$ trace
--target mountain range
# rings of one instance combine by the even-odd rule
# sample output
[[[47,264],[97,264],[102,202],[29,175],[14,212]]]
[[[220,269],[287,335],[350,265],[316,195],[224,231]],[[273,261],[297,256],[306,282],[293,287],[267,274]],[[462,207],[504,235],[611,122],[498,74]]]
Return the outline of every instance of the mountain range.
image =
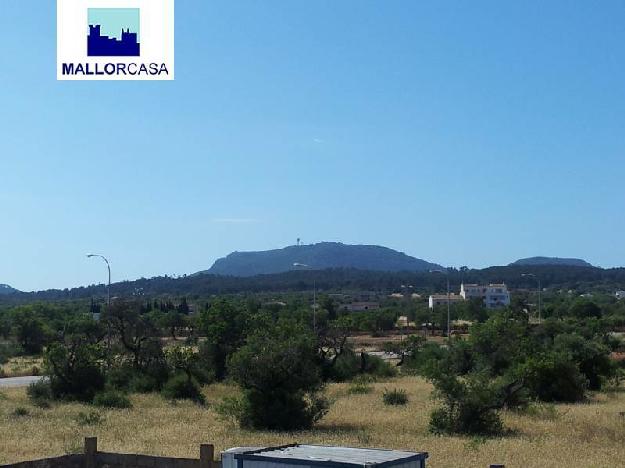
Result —
[[[352,268],[362,270],[396,272],[402,271],[421,272],[437,269],[443,269],[440,265],[416,258],[389,248],[375,245],[351,245],[335,242],[322,242],[317,244],[305,245],[296,245],[274,250],[250,252],[234,252],[223,258],[218,259],[208,271],[198,272],[218,275],[244,277],[285,272],[295,270],[320,270],[332,268]]]

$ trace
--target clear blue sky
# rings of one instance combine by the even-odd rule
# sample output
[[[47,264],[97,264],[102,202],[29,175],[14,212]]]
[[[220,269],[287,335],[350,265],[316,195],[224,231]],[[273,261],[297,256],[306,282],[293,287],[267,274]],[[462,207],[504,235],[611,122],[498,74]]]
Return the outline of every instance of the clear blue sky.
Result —
[[[55,1],[2,0],[0,16],[0,280],[23,290],[90,284],[104,280],[104,266],[83,256],[91,250],[111,257],[114,280],[199,271],[230,251],[276,248],[295,243],[297,236],[307,243],[325,240],[381,244],[445,265],[483,267],[534,255],[579,256],[601,266],[625,265],[625,4],[621,1],[403,1],[327,0],[305,1],[178,0],[176,7],[176,81],[167,83],[55,82]]]

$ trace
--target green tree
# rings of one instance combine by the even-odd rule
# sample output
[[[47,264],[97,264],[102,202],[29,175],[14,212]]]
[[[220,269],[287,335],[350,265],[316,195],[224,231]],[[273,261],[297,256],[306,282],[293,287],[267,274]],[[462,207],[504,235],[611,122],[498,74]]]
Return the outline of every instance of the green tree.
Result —
[[[248,338],[246,343],[231,358],[229,364],[230,373],[243,390],[244,400],[238,418],[242,426],[259,429],[282,430],[292,430],[309,428],[325,414],[327,406],[325,399],[319,396],[323,386],[323,381],[318,362],[317,338],[307,328],[293,321],[283,319],[274,324],[255,330]]]
[[[43,319],[30,308],[21,308],[16,311],[14,318],[14,323],[16,338],[26,353],[35,354],[41,353],[48,340],[50,331]]]
[[[49,379],[52,395],[57,399],[65,399],[85,401],[91,401],[96,393],[103,389],[105,381],[101,365],[102,351],[99,345],[95,345],[79,339],[77,339],[67,344],[55,343],[49,346],[45,354],[45,372]]]
[[[202,347],[201,354],[215,374],[215,378],[219,381],[225,379],[227,368],[227,360],[243,343],[246,331],[246,313],[233,305],[229,300],[218,300],[211,304],[209,308],[203,311],[201,315],[201,327],[207,339]]]

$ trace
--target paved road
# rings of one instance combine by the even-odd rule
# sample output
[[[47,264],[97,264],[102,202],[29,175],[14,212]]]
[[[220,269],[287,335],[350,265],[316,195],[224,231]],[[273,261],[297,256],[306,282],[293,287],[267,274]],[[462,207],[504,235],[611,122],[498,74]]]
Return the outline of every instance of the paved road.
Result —
[[[44,377],[38,376],[26,376],[24,377],[0,378],[0,388],[5,387],[5,388],[10,387],[23,387],[27,386],[32,383],[40,380]]]

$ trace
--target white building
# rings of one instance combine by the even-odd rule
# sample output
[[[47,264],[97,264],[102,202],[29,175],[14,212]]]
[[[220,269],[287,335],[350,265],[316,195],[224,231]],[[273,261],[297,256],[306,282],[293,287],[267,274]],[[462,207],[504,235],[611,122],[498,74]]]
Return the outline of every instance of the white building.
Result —
[[[460,296],[465,300],[473,298],[481,298],[487,308],[491,308],[504,307],[510,305],[510,296],[506,284],[490,284],[486,286],[475,284],[463,284],[461,286]]]
[[[465,299],[459,295],[451,293],[448,298],[447,294],[437,294],[429,296],[429,308],[432,309],[439,306],[446,306],[449,298],[449,303],[452,305],[456,303],[464,301]]]
[[[616,298],[619,300],[625,299],[625,290],[621,291],[617,291],[615,294]]]

